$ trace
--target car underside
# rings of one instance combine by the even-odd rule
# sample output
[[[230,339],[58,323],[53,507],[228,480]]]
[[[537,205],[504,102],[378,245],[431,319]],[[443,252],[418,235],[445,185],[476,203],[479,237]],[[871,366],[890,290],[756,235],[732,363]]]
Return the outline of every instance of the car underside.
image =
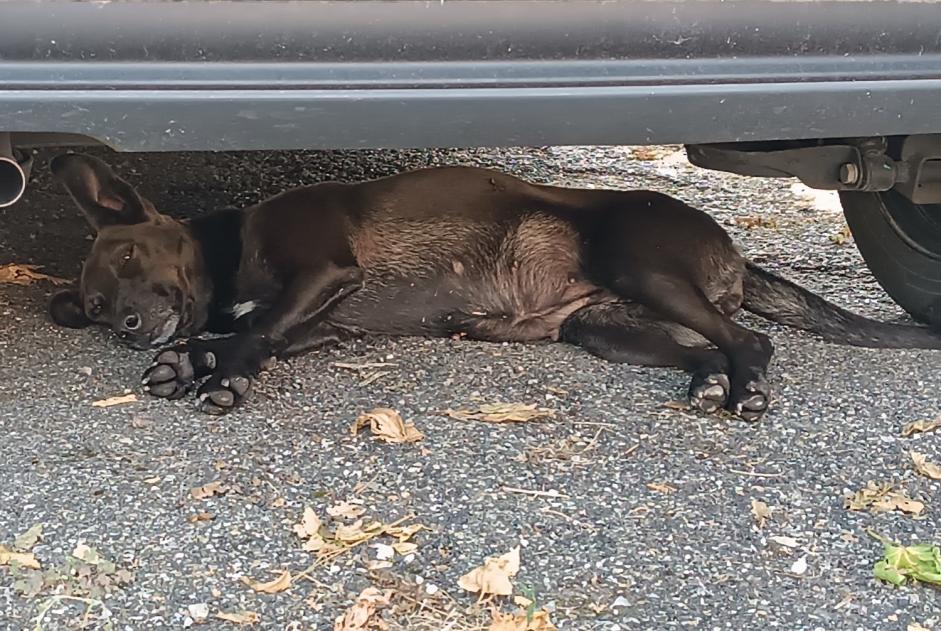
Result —
[[[119,151],[143,151],[657,144],[684,144],[692,164],[755,177],[796,177],[812,188],[838,190],[856,243],[877,279],[895,300],[917,319],[941,326],[941,118],[935,113],[941,98],[941,12],[932,2],[725,2],[509,0],[265,2],[225,0],[208,3],[155,1],[135,2],[0,2],[0,207],[13,205],[27,185],[32,147],[105,144]]]

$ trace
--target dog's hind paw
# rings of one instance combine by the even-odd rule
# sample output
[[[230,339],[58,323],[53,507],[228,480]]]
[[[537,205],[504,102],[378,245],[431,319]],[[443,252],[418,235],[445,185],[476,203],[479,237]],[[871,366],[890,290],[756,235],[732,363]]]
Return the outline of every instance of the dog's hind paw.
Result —
[[[744,420],[752,422],[759,420],[767,412],[771,398],[771,387],[765,380],[759,378],[747,382],[744,387],[733,392],[729,400],[728,409]]]
[[[714,373],[706,375],[695,375],[689,389],[689,400],[692,408],[710,414],[725,408],[729,396],[730,386],[729,377],[723,373]]]
[[[232,375],[224,376],[219,373],[215,373],[198,389],[198,405],[202,412],[214,415],[221,415],[230,411],[240,404],[248,395],[252,387],[253,377],[242,375]]]
[[[178,399],[185,395],[199,379],[207,375],[214,369],[216,361],[214,354],[207,350],[201,350],[189,344],[181,344],[160,352],[150,367],[144,372],[141,383],[145,392],[158,397],[170,399]]]

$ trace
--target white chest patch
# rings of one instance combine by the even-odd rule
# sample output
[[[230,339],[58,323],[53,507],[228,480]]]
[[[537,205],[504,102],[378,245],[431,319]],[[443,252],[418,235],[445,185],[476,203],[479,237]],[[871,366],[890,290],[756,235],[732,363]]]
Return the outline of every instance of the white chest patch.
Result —
[[[253,300],[249,301],[234,304],[230,309],[230,311],[235,318],[238,319],[254,311],[258,306],[258,302]]]

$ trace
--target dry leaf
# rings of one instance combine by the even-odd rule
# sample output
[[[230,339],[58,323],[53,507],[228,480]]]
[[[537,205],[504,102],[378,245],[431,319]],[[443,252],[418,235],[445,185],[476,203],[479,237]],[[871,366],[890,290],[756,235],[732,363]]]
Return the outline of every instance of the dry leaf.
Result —
[[[293,526],[293,530],[298,537],[305,539],[319,533],[322,523],[318,516],[311,507],[305,507],[301,522]]]
[[[365,631],[370,630],[383,631],[389,628],[380,616],[381,610],[391,605],[392,590],[381,591],[373,586],[362,590],[356,601],[346,612],[335,619],[334,631]]]
[[[72,282],[62,278],[44,274],[38,271],[42,266],[27,264],[17,264],[13,263],[0,266],[0,284],[30,285],[38,281],[48,281],[55,285],[64,285]]]
[[[927,433],[941,428],[941,414],[933,420],[922,420],[909,423],[903,426],[901,434],[904,437],[909,437],[918,433]]]
[[[368,426],[374,436],[380,440],[391,443],[407,443],[414,442],[424,439],[423,434],[415,427],[414,423],[404,421],[400,415],[394,410],[386,408],[377,408],[371,411],[361,414],[349,429],[354,436],[362,429]]]
[[[135,394],[125,394],[127,395],[116,396],[92,402],[92,407],[104,408],[129,403],[137,401],[137,398]]]
[[[912,622],[907,625],[907,631],[930,631],[930,629],[916,622]]]
[[[934,463],[928,462],[925,455],[912,451],[910,455],[917,473],[934,480],[941,480],[941,466]]]
[[[19,550],[24,551],[30,551],[43,536],[43,526],[41,523],[34,525],[24,532],[16,536],[14,540],[14,547]]]
[[[845,506],[851,510],[863,510],[870,509],[874,512],[887,512],[895,510],[917,515],[924,511],[924,503],[909,498],[899,491],[893,491],[891,485],[885,483],[878,485],[870,480],[866,488],[857,492],[852,496],[845,499]]]
[[[359,504],[343,501],[327,509],[328,515],[334,518],[352,519],[356,519],[366,512],[366,509]]]
[[[772,511],[767,504],[759,500],[751,499],[751,512],[759,529],[763,528],[767,521],[772,515]]]
[[[202,486],[191,489],[190,494],[193,499],[200,500],[225,493],[228,488],[224,486],[221,481],[214,481]]]
[[[275,594],[286,590],[291,587],[292,581],[291,573],[287,570],[283,570],[279,576],[271,581],[265,582],[255,581],[247,577],[242,578],[243,582],[255,591],[262,593]]]
[[[458,582],[459,586],[466,591],[474,593],[479,593],[482,598],[491,595],[508,596],[512,594],[513,588],[510,579],[517,574],[520,568],[520,547],[516,546],[513,550],[499,557],[492,557],[485,560],[484,564],[461,577]]]
[[[746,216],[736,218],[733,220],[735,224],[746,229],[761,228],[775,229],[779,228],[777,219],[773,217],[757,216]]]
[[[260,617],[256,612],[248,611],[242,611],[238,612],[220,612],[215,614],[215,618],[236,624],[245,625],[258,623],[260,621]]]
[[[409,542],[397,542],[391,546],[397,554],[404,556],[412,553],[416,551],[419,545]]]
[[[526,610],[521,610],[515,613],[502,614],[495,610],[493,613],[493,619],[490,626],[488,627],[488,631],[556,631],[555,625],[550,621],[548,612],[541,610],[534,612],[530,618]]]
[[[310,552],[321,552],[329,547],[321,534],[322,522],[318,515],[309,507],[305,507],[301,522],[294,525],[293,530],[298,537],[305,540],[303,550]]]
[[[333,538],[340,542],[350,544],[356,544],[374,537],[375,535],[383,532],[385,527],[381,522],[375,521],[364,523],[364,520],[360,519],[347,526],[343,524],[338,525],[334,533]]]
[[[207,512],[200,512],[195,514],[188,517],[187,521],[190,523],[195,523],[213,520],[216,516],[214,514]]]
[[[775,543],[784,547],[791,548],[797,548],[799,544],[797,540],[791,537],[787,536],[772,536],[768,538]]]
[[[646,483],[647,488],[660,493],[667,494],[671,494],[677,491],[677,488],[665,483]]]
[[[852,238],[852,234],[848,225],[844,225],[841,230],[837,233],[830,236],[830,241],[837,245],[842,245]]]
[[[469,421],[473,420],[496,423],[528,422],[556,415],[555,411],[550,409],[537,407],[537,404],[497,403],[480,405],[476,410],[463,409],[453,410],[449,409],[444,412],[447,416],[460,420]]]
[[[0,566],[11,565],[16,565],[32,569],[42,569],[40,564],[32,552],[15,552],[0,544]]]

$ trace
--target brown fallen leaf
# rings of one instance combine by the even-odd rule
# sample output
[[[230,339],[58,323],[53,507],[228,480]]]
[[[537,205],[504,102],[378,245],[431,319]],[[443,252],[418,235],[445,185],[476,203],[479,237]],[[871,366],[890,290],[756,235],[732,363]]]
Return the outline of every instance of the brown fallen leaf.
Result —
[[[779,227],[778,222],[774,217],[756,216],[746,216],[742,217],[739,217],[733,220],[735,224],[749,230],[756,228],[766,228],[775,230]]]
[[[547,408],[541,408],[534,404],[504,403],[496,403],[494,404],[482,404],[475,410],[468,409],[446,410],[445,414],[452,418],[467,421],[481,421],[493,423],[514,423],[529,422],[544,418],[555,416],[555,411]]]
[[[909,437],[915,434],[931,432],[941,428],[941,415],[931,420],[922,420],[904,424],[901,434],[902,437]]]
[[[253,590],[257,592],[272,594],[281,592],[287,590],[292,585],[292,577],[290,571],[286,570],[282,570],[280,575],[276,578],[270,581],[266,582],[255,581],[247,577],[243,577],[242,581]]]
[[[362,505],[350,502],[343,501],[327,509],[327,514],[333,518],[354,519],[358,518],[366,512],[366,510]]]
[[[91,405],[98,408],[105,408],[113,406],[125,404],[138,401],[136,395],[132,393],[133,394],[129,394],[111,397],[100,400],[94,401]]]
[[[670,146],[639,146],[630,150],[632,159],[643,161],[656,161],[679,151],[677,148]]]
[[[227,487],[222,482],[217,480],[206,484],[202,486],[194,488],[190,490],[190,495],[192,499],[199,500],[205,499],[217,495],[223,494],[227,491]]]
[[[356,601],[348,610],[335,619],[334,631],[366,631],[371,630],[384,631],[389,628],[385,621],[381,618],[381,611],[391,605],[392,590],[381,591],[374,587],[368,587],[361,592]]]
[[[517,546],[509,552],[501,556],[487,558],[482,566],[478,567],[461,577],[458,581],[458,585],[466,591],[479,594],[481,598],[493,595],[502,596],[510,596],[514,590],[510,579],[517,574],[520,568],[520,547]]]
[[[322,523],[319,517],[310,507],[305,507],[301,523],[293,525],[293,530],[297,536],[305,541],[303,547],[304,550],[310,552],[317,552],[325,548],[327,544],[321,533]]]
[[[215,618],[225,621],[241,625],[246,625],[258,623],[260,620],[260,616],[256,612],[248,611],[242,611],[238,612],[219,612],[215,614]]]
[[[20,566],[26,568],[40,570],[41,565],[32,552],[19,552],[11,550],[0,544],[0,566]]]
[[[397,554],[404,556],[412,553],[416,551],[419,545],[409,542],[397,542],[393,544],[392,543],[392,547]]]
[[[190,523],[197,523],[201,522],[210,521],[214,519],[215,515],[209,512],[199,512],[188,517],[187,520]]]
[[[885,483],[879,484],[869,481],[867,486],[849,497],[845,498],[845,505],[850,510],[870,510],[874,512],[888,512],[896,510],[916,515],[920,514],[924,509],[924,503],[909,498],[901,492],[893,490],[892,485]]]
[[[531,617],[524,608],[514,613],[501,613],[495,610],[493,612],[493,619],[487,631],[556,631],[556,627],[551,621],[549,617],[549,613],[544,610],[540,610],[533,612]]]
[[[369,427],[372,433],[377,439],[390,443],[409,443],[421,440],[425,437],[412,422],[407,422],[394,410],[387,408],[376,408],[360,415],[350,428],[351,434],[357,435],[360,430]]]
[[[916,472],[924,476],[934,480],[941,480],[941,466],[934,463],[928,462],[926,456],[917,452],[911,451],[910,456],[913,462]]]
[[[70,280],[45,274],[38,271],[42,266],[27,264],[17,264],[13,263],[0,266],[0,284],[30,285],[38,281],[47,281],[55,285],[64,285],[70,283]]]
[[[767,504],[759,500],[751,499],[751,512],[759,529],[763,528],[767,521],[772,515],[772,511]]]
[[[852,233],[848,225],[844,225],[840,231],[830,236],[829,238],[831,242],[837,245],[841,245],[845,244],[848,240],[852,238]]]
[[[671,485],[664,483],[655,482],[653,483],[646,483],[647,488],[660,493],[667,494],[671,494],[677,491],[677,488]]]

